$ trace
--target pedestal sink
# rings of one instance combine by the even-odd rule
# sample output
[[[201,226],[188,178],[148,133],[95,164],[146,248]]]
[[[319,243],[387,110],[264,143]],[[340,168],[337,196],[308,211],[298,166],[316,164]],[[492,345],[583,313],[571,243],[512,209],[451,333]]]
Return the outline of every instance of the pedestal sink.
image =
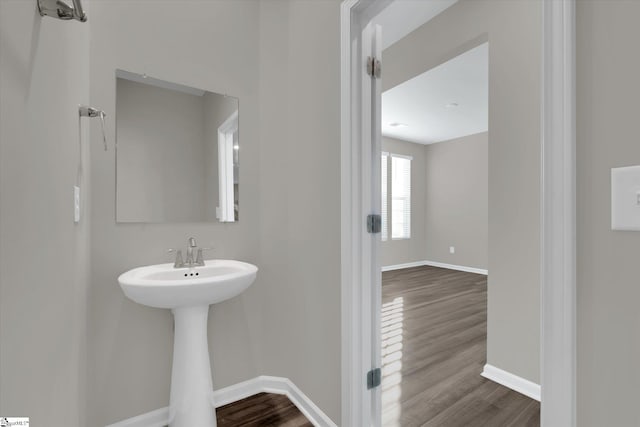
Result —
[[[207,337],[207,321],[209,305],[229,299],[241,293],[254,282],[257,272],[257,267],[248,263],[231,260],[209,260],[203,266],[188,268],[175,268],[172,263],[135,268],[121,275],[118,280],[126,296],[136,302],[147,306],[171,309],[174,316],[175,326],[174,347],[169,412],[169,427],[216,427],[216,421]]]

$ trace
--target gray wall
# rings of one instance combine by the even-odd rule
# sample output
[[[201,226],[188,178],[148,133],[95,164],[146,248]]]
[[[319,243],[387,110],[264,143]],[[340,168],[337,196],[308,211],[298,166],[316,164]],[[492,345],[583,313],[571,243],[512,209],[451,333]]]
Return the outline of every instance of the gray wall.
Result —
[[[259,1],[261,10],[260,31],[260,129],[261,133],[260,170],[260,274],[265,284],[261,303],[263,347],[270,349],[264,354],[262,372],[288,377],[336,422],[340,422],[341,398],[340,255],[340,87],[339,0],[309,1],[304,0],[278,1]]]
[[[637,268],[640,251],[640,232],[611,231],[610,168],[640,164],[640,145],[638,141],[638,113],[637,100],[640,96],[640,59],[638,53],[640,1],[577,1],[577,261],[578,359],[578,425],[582,427],[616,426],[627,427],[640,425],[640,416],[637,409],[638,390],[640,386],[640,341],[638,333],[640,325],[640,291]]]
[[[539,382],[540,359],[540,308],[539,304],[540,232],[540,135],[541,5],[539,1],[462,0],[384,51],[385,72],[383,84],[385,90],[420,74],[485,41],[489,40],[489,134],[489,202],[488,269],[490,273],[488,287],[488,363],[534,382]]]
[[[155,77],[238,97],[241,107],[241,218],[238,224],[115,224],[114,152],[92,152],[92,228],[91,254],[92,270],[89,299],[88,384],[89,425],[103,425],[168,405],[172,347],[171,312],[145,307],[126,300],[116,282],[117,276],[131,267],[169,261],[165,248],[185,246],[187,237],[194,235],[202,246],[214,246],[211,257],[242,259],[259,265],[258,281],[242,295],[210,309],[209,341],[215,387],[222,387],[263,374],[289,378],[336,422],[340,414],[340,314],[339,59],[339,1],[242,1],[180,1],[181,14],[175,15],[175,2],[158,2],[150,9],[148,1],[94,2],[90,19],[91,54],[91,103],[113,113],[115,106],[115,69],[146,73]],[[108,122],[108,133],[114,135],[114,122]],[[99,144],[99,135],[94,135],[92,144]],[[324,67],[316,67],[321,57]],[[309,227],[320,222],[324,227]]]
[[[205,219],[205,201],[208,195],[205,191],[205,166],[207,159],[205,155],[205,120],[204,97],[118,78],[117,83],[116,103],[118,148],[117,153],[117,219],[121,222],[163,222],[167,221],[196,222]]]
[[[88,104],[89,91],[88,54],[88,26],[77,22],[66,22],[38,16],[35,2],[19,0],[1,0],[0,6],[0,413],[4,416],[29,416],[33,426],[59,422],[69,426],[85,426],[85,375],[86,297],[88,273],[88,213],[84,202],[82,222],[73,224],[73,185],[79,182],[82,189],[82,202],[87,200],[89,163],[87,157],[90,142],[87,130],[91,123],[82,120],[82,133],[78,127],[78,104]]]
[[[424,146],[426,160],[424,181],[426,202],[424,219],[425,223],[425,259],[431,261],[487,269],[488,261],[488,134],[486,132]],[[455,253],[450,255],[449,246],[455,246]]]
[[[425,198],[425,177],[426,151],[424,145],[386,137],[382,137],[382,150],[391,153],[412,156],[411,167],[411,239],[391,240],[391,222],[389,222],[388,240],[381,243],[381,266],[387,266],[425,260],[425,238],[426,234],[425,227],[425,209],[428,202]],[[389,186],[388,193],[388,207],[391,211],[391,192]],[[391,177],[391,168],[389,167],[387,176]]]

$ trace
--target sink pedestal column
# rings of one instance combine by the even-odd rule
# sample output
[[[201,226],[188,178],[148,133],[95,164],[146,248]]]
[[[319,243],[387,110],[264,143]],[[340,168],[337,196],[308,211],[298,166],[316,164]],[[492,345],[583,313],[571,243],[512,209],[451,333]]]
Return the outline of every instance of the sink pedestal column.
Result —
[[[169,427],[217,427],[212,395],[213,391],[207,337],[207,322],[209,305],[193,307],[183,307],[172,309],[175,325],[174,345],[169,412]]]

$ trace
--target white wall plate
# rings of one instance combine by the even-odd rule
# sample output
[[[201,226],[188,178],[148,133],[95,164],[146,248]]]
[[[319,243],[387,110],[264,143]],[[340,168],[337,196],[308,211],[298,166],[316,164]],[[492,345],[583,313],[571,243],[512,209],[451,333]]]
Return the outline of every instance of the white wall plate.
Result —
[[[640,166],[633,166],[629,167],[613,168],[611,171],[611,216],[612,230],[627,230],[640,231]]]

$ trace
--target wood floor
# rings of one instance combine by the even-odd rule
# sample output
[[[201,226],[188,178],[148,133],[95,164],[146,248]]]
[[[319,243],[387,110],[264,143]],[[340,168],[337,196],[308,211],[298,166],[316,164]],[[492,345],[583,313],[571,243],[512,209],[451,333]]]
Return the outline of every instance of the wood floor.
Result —
[[[383,427],[441,427],[473,427],[480,426],[503,427],[531,427],[540,425],[540,406],[538,402],[480,376],[486,360],[487,292],[486,276],[427,266],[383,272],[382,302],[383,378],[382,387]]]
[[[260,393],[218,408],[217,407],[216,412],[218,427],[264,427],[268,426],[291,427],[314,427],[289,399],[284,395],[265,393]]]

